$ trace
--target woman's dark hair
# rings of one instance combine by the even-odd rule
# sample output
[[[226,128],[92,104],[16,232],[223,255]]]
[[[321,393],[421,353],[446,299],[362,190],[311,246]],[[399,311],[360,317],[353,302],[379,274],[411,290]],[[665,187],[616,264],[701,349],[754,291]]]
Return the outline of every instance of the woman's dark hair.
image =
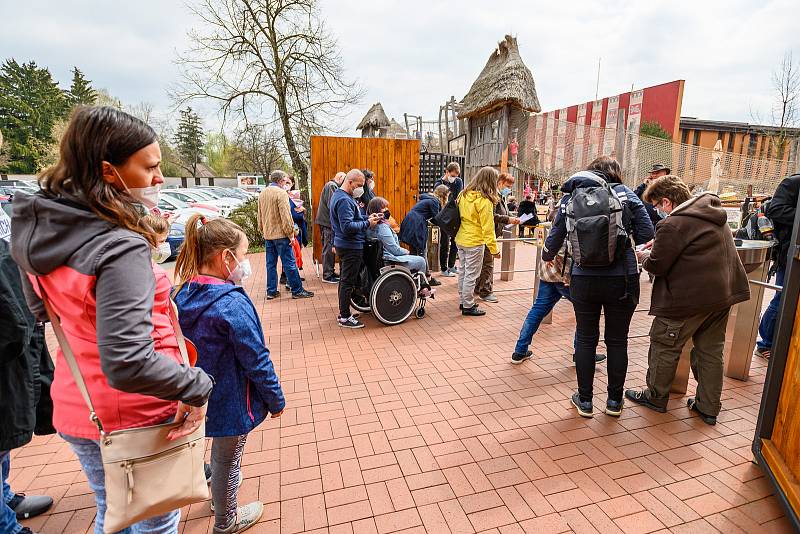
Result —
[[[597,158],[587,166],[586,170],[594,172],[601,175],[608,183],[623,183],[622,176],[622,170],[620,164],[614,157],[603,155]]]
[[[106,106],[98,107],[79,106],[72,114],[69,123],[60,143],[60,153],[58,162],[40,174],[39,180],[42,190],[49,196],[71,196],[83,201],[102,219],[142,235],[155,245],[157,241],[150,227],[142,222],[142,214],[135,204],[135,199],[126,192],[118,190],[103,179],[103,160],[115,166],[121,166],[137,151],[157,141],[157,136],[154,130],[144,122],[118,109]]]
[[[382,212],[389,204],[388,200],[382,197],[374,197],[368,202],[367,209],[367,213],[370,214]]]
[[[365,178],[365,182],[369,182],[369,181],[374,179],[374,173],[369,169],[361,169],[361,171]]]

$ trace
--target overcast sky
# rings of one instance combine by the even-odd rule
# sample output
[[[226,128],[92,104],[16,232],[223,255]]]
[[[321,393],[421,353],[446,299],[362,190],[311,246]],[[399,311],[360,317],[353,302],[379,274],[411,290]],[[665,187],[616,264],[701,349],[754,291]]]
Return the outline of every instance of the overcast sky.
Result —
[[[797,29],[798,0],[656,1],[558,1],[322,0],[320,4],[326,23],[339,40],[347,75],[358,80],[367,93],[361,104],[335,122],[352,129],[371,104],[380,100],[389,116],[401,119],[404,112],[435,120],[439,106],[452,95],[459,99],[464,96],[498,41],[507,33],[517,36],[523,60],[532,71],[543,110],[550,110],[594,99],[598,57],[602,57],[600,97],[677,79],[686,79],[682,115],[721,120],[752,121],[752,111],[768,117],[772,95],[770,75],[786,50],[794,50],[795,59],[800,62],[800,33]],[[33,60],[45,67],[66,87],[72,66],[79,66],[89,79],[126,103],[149,102],[162,114],[171,109],[166,90],[180,78],[174,60],[177,51],[186,48],[186,33],[194,22],[181,0],[139,0],[130,3],[113,0],[0,0],[0,55],[23,61]],[[209,125],[218,124],[209,107],[201,107]]]

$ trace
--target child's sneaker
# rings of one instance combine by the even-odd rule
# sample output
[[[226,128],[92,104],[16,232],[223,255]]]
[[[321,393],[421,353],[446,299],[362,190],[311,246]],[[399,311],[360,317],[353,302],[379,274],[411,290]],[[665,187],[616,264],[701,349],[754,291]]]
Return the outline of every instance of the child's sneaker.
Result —
[[[224,534],[241,533],[257,523],[263,514],[264,508],[263,502],[258,501],[237,508],[237,516],[231,525],[224,529],[219,529],[215,527],[213,530],[214,534]]]
[[[343,328],[358,329],[363,328],[365,325],[351,315],[350,317],[344,319],[339,317],[338,321],[338,325]]]

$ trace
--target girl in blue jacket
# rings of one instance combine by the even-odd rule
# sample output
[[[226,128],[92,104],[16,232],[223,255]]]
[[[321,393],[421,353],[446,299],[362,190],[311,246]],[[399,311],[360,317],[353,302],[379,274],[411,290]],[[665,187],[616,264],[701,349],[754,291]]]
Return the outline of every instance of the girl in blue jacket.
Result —
[[[259,520],[263,512],[263,503],[257,501],[237,509],[240,463],[247,435],[268,417],[279,417],[284,410],[285,400],[266,345],[261,324],[254,305],[240,284],[250,275],[250,265],[246,255],[249,243],[240,227],[228,220],[221,218],[210,220],[196,214],[187,222],[184,243],[176,263],[177,290],[174,298],[179,311],[179,321],[185,337],[198,348],[197,366],[214,378],[215,385],[208,402],[206,435],[212,437],[211,462],[212,466],[211,491],[215,514],[214,533],[240,532]]]

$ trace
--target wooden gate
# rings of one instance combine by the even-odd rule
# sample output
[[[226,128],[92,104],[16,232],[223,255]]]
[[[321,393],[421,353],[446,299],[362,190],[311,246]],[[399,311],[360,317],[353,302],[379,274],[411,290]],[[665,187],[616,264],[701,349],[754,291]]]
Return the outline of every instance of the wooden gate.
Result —
[[[419,192],[419,170],[420,144],[418,140],[389,139],[381,138],[352,138],[321,136],[311,136],[311,184],[313,212],[311,217],[315,216],[322,188],[339,171],[346,172],[354,168],[372,170],[375,176],[375,195],[386,198],[390,203],[391,214],[399,223],[416,202]],[[320,262],[321,249],[320,231],[314,231],[314,258]]]

